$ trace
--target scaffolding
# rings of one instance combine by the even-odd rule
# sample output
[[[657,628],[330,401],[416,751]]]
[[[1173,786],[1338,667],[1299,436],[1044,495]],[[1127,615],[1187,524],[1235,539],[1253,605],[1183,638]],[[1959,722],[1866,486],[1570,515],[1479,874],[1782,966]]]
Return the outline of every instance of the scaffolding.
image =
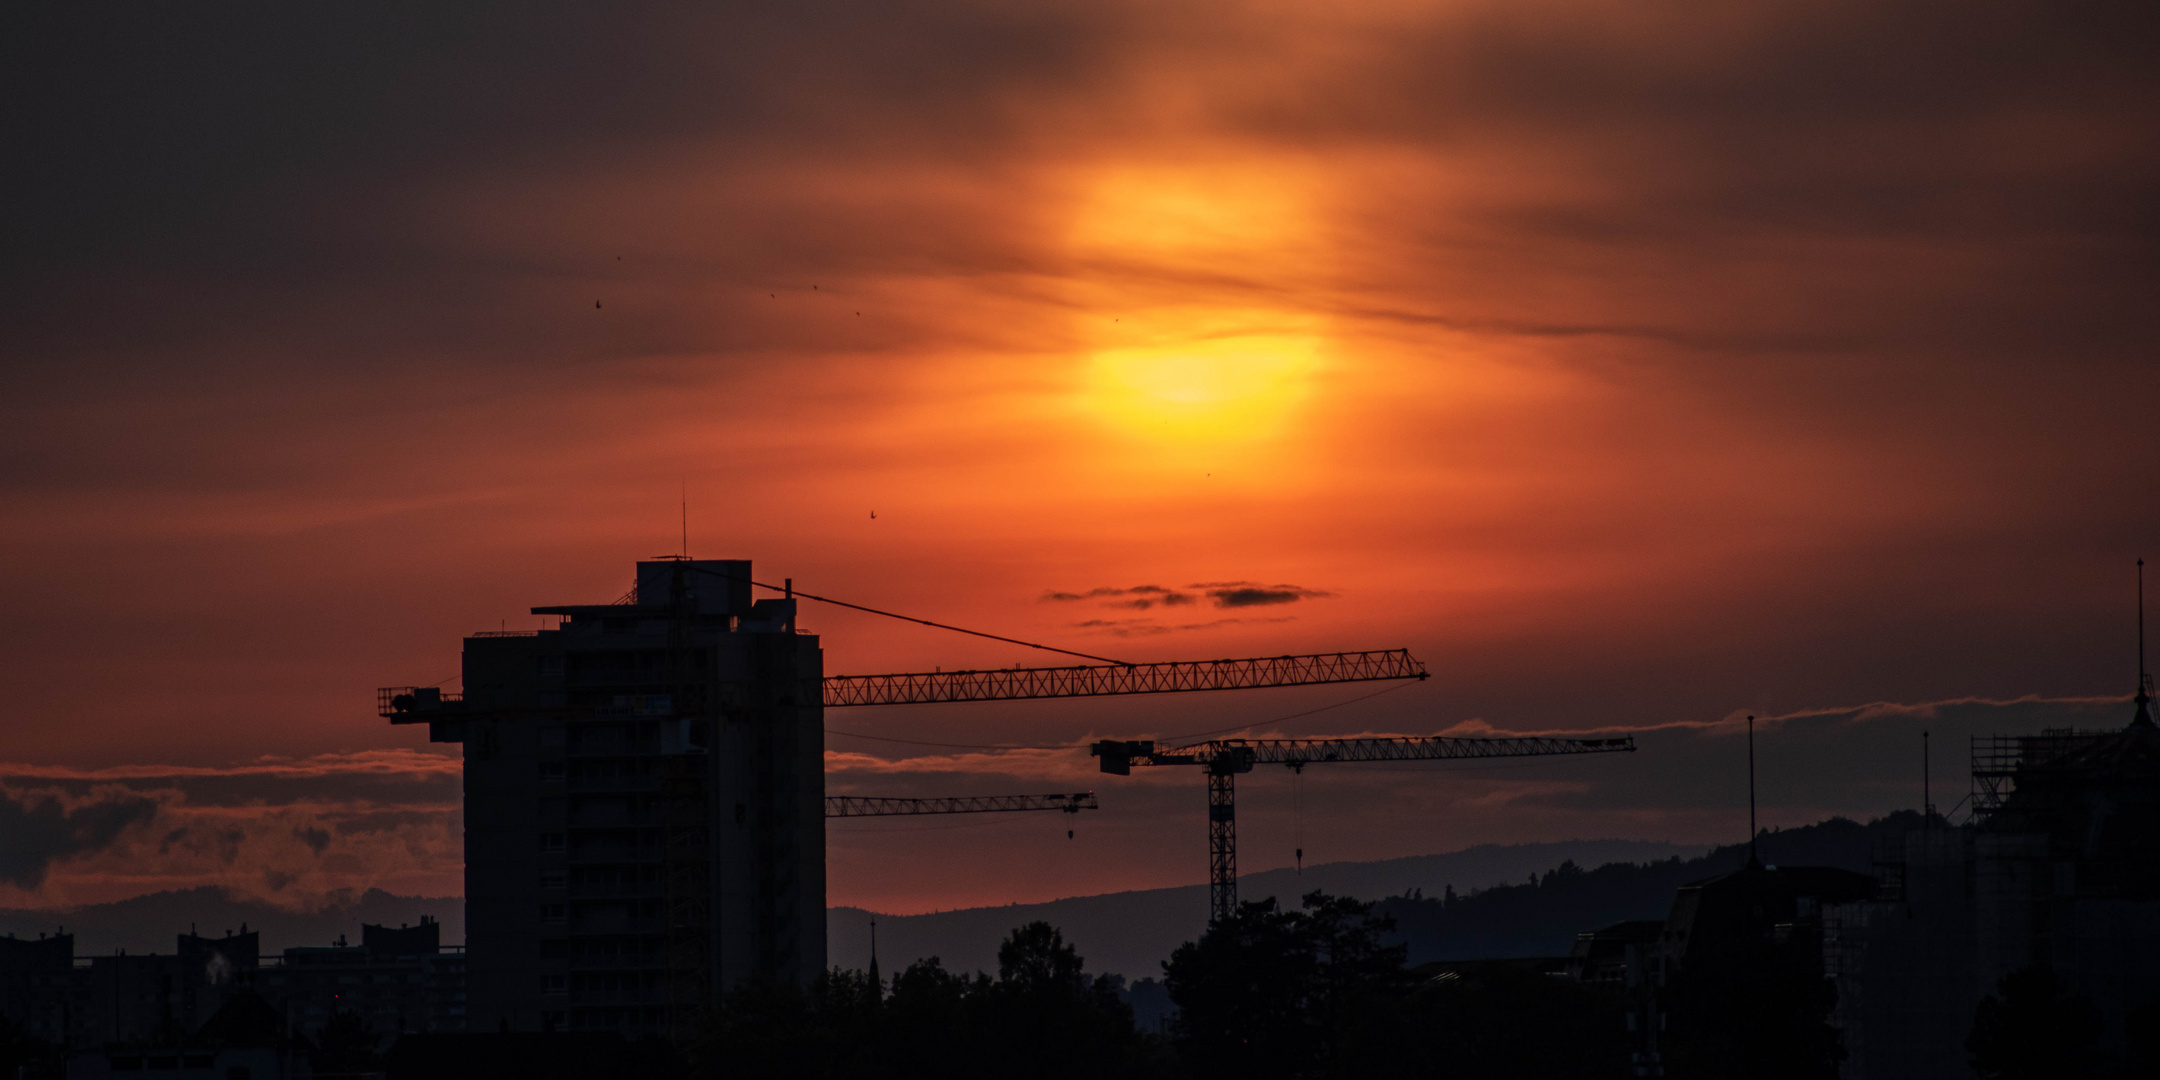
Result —
[[[1974,821],[1983,821],[2002,809],[2017,787],[2017,777],[2021,771],[2046,764],[2120,733],[2063,729],[2045,729],[2038,735],[2000,736],[1974,736],[1971,741],[1972,809]]]

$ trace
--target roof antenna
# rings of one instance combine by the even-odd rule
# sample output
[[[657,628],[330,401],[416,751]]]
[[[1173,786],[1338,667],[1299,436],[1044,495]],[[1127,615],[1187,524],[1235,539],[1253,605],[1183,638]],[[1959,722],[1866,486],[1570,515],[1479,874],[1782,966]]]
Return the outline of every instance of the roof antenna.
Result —
[[[1757,848],[1757,824],[1754,731],[1754,717],[1751,713],[1747,719],[1750,829],[1749,854],[1749,866],[1760,868]]]
[[[2149,705],[2153,698],[2153,680],[2146,667],[2142,575],[2144,561],[2141,557],[2137,562],[2137,583],[2138,599],[2137,604],[2138,628],[2139,678],[2137,692],[2134,698],[2136,710],[2131,726],[2153,726]]]
[[[681,554],[687,560],[687,482],[685,477],[682,481],[681,514],[681,525],[682,533]]]

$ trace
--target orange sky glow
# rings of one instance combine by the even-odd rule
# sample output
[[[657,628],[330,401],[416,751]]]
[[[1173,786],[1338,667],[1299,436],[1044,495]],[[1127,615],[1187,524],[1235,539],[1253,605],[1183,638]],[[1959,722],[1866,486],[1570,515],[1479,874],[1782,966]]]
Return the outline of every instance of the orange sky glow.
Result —
[[[1251,725],[1261,734],[1637,731],[1641,754],[1486,771],[1420,767],[1312,770],[1294,819],[1288,776],[1255,775],[1243,822],[1247,866],[1380,858],[1495,842],[1614,837],[1709,843],[1745,831],[1733,717],[1765,715],[1767,821],[1877,814],[1917,802],[1919,729],[1945,737],[2112,719],[2133,686],[2130,563],[2160,536],[2153,500],[2154,81],[2128,12],[1808,1],[1747,8],[1564,3],[858,5],[837,0],[736,17],[656,3],[602,25],[577,15],[529,16],[502,28],[398,6],[322,27],[270,20],[237,36],[145,23],[91,66],[80,26],[12,37],[75,44],[17,58],[30,98],[0,373],[0,584],[10,695],[0,797],[43,847],[0,858],[0,906],[58,906],[207,883],[301,907],[350,888],[444,895],[461,890],[454,751],[372,716],[372,688],[453,675],[462,634],[540,626],[531,605],[612,601],[643,557],[687,547],[828,596],[1128,660],[1409,647],[1432,668],[1430,683],[1194,697],[829,712],[829,791],[918,795],[1097,789],[1099,813],[834,825],[830,901],[897,913],[1197,882],[1206,871],[1198,775],[1101,776],[1077,743]],[[812,606],[830,674],[1042,662],[1030,651]],[[1234,582],[1281,595],[1238,603]]]

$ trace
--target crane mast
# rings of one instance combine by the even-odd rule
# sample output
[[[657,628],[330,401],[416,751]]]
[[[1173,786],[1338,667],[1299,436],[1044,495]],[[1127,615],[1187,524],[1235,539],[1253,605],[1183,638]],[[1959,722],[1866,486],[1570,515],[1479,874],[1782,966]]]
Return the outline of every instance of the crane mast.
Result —
[[[1132,766],[1200,765],[1205,769],[1208,787],[1211,922],[1227,919],[1235,913],[1237,902],[1235,807],[1235,776],[1262,764],[1280,764],[1297,771],[1313,763],[1453,760],[1634,752],[1633,737],[1586,739],[1544,737],[1476,738],[1430,736],[1321,739],[1225,739],[1159,749],[1153,740],[1104,740],[1090,747],[1104,773],[1129,776]]]

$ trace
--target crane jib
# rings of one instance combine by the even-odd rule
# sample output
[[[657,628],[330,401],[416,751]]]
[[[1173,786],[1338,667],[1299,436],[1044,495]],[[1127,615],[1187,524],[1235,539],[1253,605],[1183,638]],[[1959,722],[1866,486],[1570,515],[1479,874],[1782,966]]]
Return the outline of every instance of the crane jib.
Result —
[[[1103,772],[1128,776],[1132,766],[1203,764],[1235,772],[1249,771],[1255,764],[1279,764],[1299,767],[1313,763],[1442,760],[1568,755],[1635,751],[1632,736],[1590,739],[1548,737],[1474,738],[1433,736],[1324,739],[1216,740],[1188,746],[1158,749],[1152,740],[1104,740],[1090,747]]]
[[[944,703],[1250,689],[1429,677],[1424,665],[1403,649],[1226,660],[985,670],[828,677],[823,680],[823,702],[827,707],[890,704]]]
[[[1072,813],[1100,808],[1093,792],[1026,795],[920,798],[861,796],[825,796],[826,818],[878,816],[894,816],[1052,810]]]

